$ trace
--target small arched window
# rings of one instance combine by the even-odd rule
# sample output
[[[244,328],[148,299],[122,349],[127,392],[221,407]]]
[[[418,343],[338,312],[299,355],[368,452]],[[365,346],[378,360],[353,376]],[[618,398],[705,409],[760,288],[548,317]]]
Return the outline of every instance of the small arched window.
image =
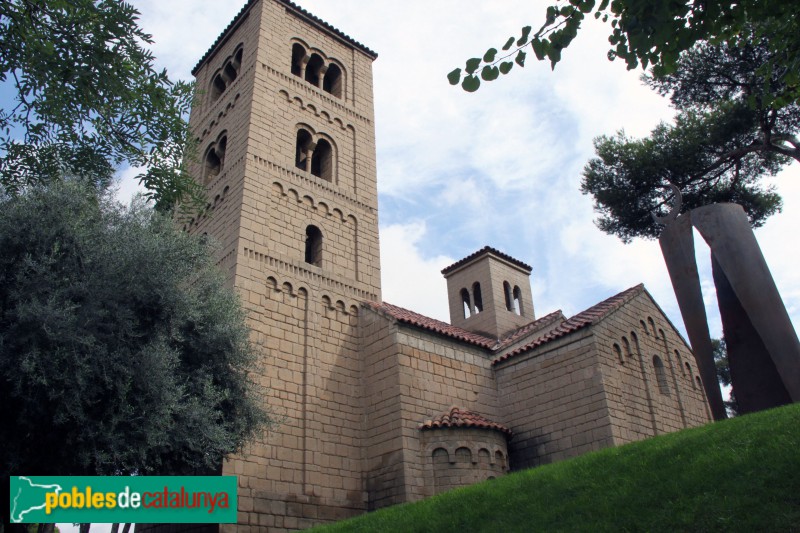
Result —
[[[316,53],[312,54],[305,68],[305,80],[315,86],[319,87],[320,83],[320,72],[324,64],[322,57]]]
[[[624,363],[624,360],[622,352],[620,346],[614,342],[613,347],[614,353],[615,353],[620,363]]]
[[[701,391],[701,395],[704,394],[704,393],[701,380],[699,376],[695,376],[695,378],[696,388]]]
[[[226,132],[221,133],[216,142],[211,144],[206,151],[203,160],[204,165],[203,180],[204,184],[208,184],[211,180],[220,174],[224,168],[225,156],[227,145],[227,137]]]
[[[306,229],[305,254],[305,262],[320,267],[322,266],[322,249],[323,237],[319,227],[310,224]]]
[[[469,318],[471,315],[471,307],[469,291],[465,288],[462,288],[460,292],[463,310],[464,314],[464,318]]]
[[[513,301],[515,315],[516,314],[521,316],[523,312],[523,308],[521,290],[518,286],[515,286],[513,290]]]
[[[221,74],[216,74],[213,78],[211,86],[210,91],[211,100],[214,101],[218,99],[220,95],[224,92],[227,86]]]
[[[342,96],[342,71],[337,65],[330,63],[323,79],[323,91],[330,93],[334,96],[341,98]]]
[[[654,321],[652,317],[648,317],[648,323],[650,326],[652,330],[653,336],[658,339],[658,335]]]
[[[473,291],[474,308],[475,314],[477,314],[483,311],[483,305],[482,300],[481,287],[479,282],[475,282],[472,287]]]
[[[328,181],[332,181],[333,175],[333,151],[329,142],[321,138],[314,147],[311,162],[310,172],[314,175],[322,178]]]
[[[510,284],[506,281],[504,281],[503,284],[505,300],[506,307],[508,311],[513,311],[514,309],[513,305],[511,288]]]
[[[303,68],[303,63],[306,53],[305,48],[301,45],[297,43],[292,45],[291,68],[291,73],[296,76],[301,77]]]
[[[628,340],[624,335],[622,339],[624,354],[627,358],[632,356],[630,346],[630,344]]]
[[[656,355],[657,356],[653,356],[653,365],[655,370],[657,381],[658,387],[661,394],[668,395],[670,394],[666,372],[663,362],[660,357]]]
[[[303,129],[299,129],[297,133],[296,142],[296,155],[295,166],[299,169],[306,171],[310,170],[310,153],[312,146],[312,137],[310,133]]]
[[[685,373],[689,380],[694,385],[691,367],[687,361],[685,364],[684,362]]]
[[[643,320],[640,320],[640,324],[643,330],[646,335],[649,335],[649,332],[645,323]]]
[[[221,159],[217,156],[214,145],[211,145],[207,150],[204,159],[205,168],[204,169],[204,183],[207,184],[221,172]]]

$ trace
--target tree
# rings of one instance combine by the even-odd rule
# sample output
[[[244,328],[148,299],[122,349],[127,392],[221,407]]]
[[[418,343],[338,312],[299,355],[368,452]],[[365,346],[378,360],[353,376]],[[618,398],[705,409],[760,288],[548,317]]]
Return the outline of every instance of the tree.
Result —
[[[0,427],[4,428],[0,449],[0,462],[5,480],[11,472],[32,475],[93,475],[180,474],[217,471],[224,456],[239,451],[248,440],[259,433],[269,421],[250,373],[258,352],[249,340],[241,305],[213,263],[208,245],[201,239],[176,230],[172,220],[147,207],[142,200],[125,209],[106,195],[98,198],[93,188],[74,180],[42,186],[30,186],[20,195],[0,197],[0,364]]]
[[[0,189],[13,194],[32,184],[59,179],[65,174],[93,175],[101,187],[110,180],[117,165],[122,164],[147,168],[138,177],[159,209],[167,209],[180,202],[193,208],[204,205],[202,190],[185,170],[182,163],[194,155],[185,118],[191,105],[192,85],[184,82],[171,83],[166,72],[155,70],[153,55],[142,46],[153,41],[137,25],[137,11],[129,4],[112,0],[9,0],[0,3],[0,81],[15,92],[13,102],[4,103],[0,110]]]
[[[732,387],[732,381],[725,339],[711,339],[713,351],[713,355],[716,367],[717,376],[719,381],[723,386]],[[725,407],[728,412],[729,416],[737,416],[739,409],[734,393],[735,391],[731,389],[729,400],[724,402]]]
[[[523,27],[520,37],[509,37],[500,53],[493,47],[482,56],[467,60],[464,77],[459,67],[447,75],[452,85],[460,83],[465,90],[474,91],[480,87],[481,80],[491,81],[510,71],[515,63],[524,67],[527,46],[531,47],[537,59],[550,61],[552,69],[561,59],[562,53],[576,37],[585,18],[590,15],[610,24],[611,32],[608,39],[611,47],[607,55],[611,61],[617,58],[624,60],[628,69],[652,67],[658,76],[675,72],[682,54],[701,42],[734,45],[751,32],[759,39],[768,39],[769,58],[758,70],[759,76],[766,81],[776,76],[787,89],[784,93],[771,95],[774,100],[770,102],[778,107],[800,100],[800,22],[795,15],[795,5],[781,0],[725,0],[710,2],[703,0],[672,1],[667,0],[569,0],[547,7],[545,21],[538,31],[531,33],[531,26]],[[515,62],[506,61],[514,55]]]
[[[631,139],[621,132],[614,136],[601,136],[594,141],[597,156],[585,166],[581,188],[583,193],[593,195],[600,229],[627,242],[636,237],[657,238],[661,228],[651,219],[650,213],[665,214],[671,201],[670,184],[681,188],[684,206],[689,209],[716,202],[736,202],[743,206],[754,228],[762,225],[769,216],[780,210],[781,200],[771,187],[762,187],[760,180],[764,175],[774,175],[792,160],[800,161],[800,143],[796,136],[800,126],[800,104],[794,102],[783,106],[776,105],[776,95],[786,94],[787,89],[779,72],[765,84],[758,70],[768,60],[771,54],[768,44],[753,34],[732,46],[726,43],[718,45],[702,44],[683,54],[672,74],[645,76],[645,82],[663,95],[668,95],[678,112],[672,124],[660,123],[646,139]]]

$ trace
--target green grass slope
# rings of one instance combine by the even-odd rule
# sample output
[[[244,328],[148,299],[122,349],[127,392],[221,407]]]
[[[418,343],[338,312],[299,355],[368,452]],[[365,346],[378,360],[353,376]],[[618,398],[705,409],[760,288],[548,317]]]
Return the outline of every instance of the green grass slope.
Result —
[[[494,480],[452,491],[416,503],[397,506],[313,530],[321,532],[395,532],[548,531],[743,531],[800,531],[800,403],[585,455],[578,458],[519,472]]]

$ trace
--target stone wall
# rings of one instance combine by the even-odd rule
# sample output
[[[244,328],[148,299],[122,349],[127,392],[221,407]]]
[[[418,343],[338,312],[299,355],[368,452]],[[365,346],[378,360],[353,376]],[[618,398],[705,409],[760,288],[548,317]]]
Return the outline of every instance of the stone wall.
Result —
[[[427,430],[423,431],[421,448],[426,488],[433,494],[499,477],[508,472],[508,458],[506,437],[504,433],[495,430],[485,429],[452,427]]]
[[[501,420],[515,432],[509,444],[510,465],[512,470],[518,470],[564,459],[614,444],[610,423],[602,374],[595,349],[595,344],[590,328],[585,328],[496,365],[498,396],[503,415]]]
[[[711,420],[702,386],[697,383],[697,365],[689,347],[646,293],[642,293],[595,328],[595,337],[605,383],[615,443],[620,444],[703,424]]]

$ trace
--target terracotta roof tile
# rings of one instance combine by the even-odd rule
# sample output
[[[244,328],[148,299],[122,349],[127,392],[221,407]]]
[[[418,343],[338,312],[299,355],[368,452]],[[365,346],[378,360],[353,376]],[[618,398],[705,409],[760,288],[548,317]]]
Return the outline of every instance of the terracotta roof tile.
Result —
[[[496,430],[504,433],[510,437],[513,433],[510,429],[503,425],[493,422],[478,414],[470,411],[464,410],[454,406],[449,411],[434,418],[426,421],[418,426],[418,430],[427,430],[443,428],[454,428],[458,427],[469,428],[478,428]]]
[[[596,323],[634,297],[645,290],[642,283],[607,299],[575,315],[561,324],[553,330],[525,345],[495,359],[492,363],[493,366],[544,344],[590,325]]]
[[[364,302],[365,305],[377,311],[382,311],[400,322],[445,335],[484,348],[490,349],[496,344],[495,340],[476,333],[473,333],[463,329],[446,323],[385,302],[380,303],[374,302]]]
[[[520,327],[501,338],[497,349],[501,349],[514,343],[530,333],[559,321],[566,321],[566,318],[561,310],[558,310]]]
[[[452,264],[441,271],[444,276],[461,266],[483,255],[490,253],[508,261],[517,266],[526,270],[530,273],[532,267],[490,246],[485,246],[485,247]]]
[[[377,53],[367,47],[331,25],[289,0],[276,0],[312,22],[321,26],[334,34],[346,42],[370,56],[373,60],[378,57]],[[251,6],[255,4],[258,0],[248,0],[244,6],[217,38],[211,46],[198,62],[192,71],[192,76],[196,74],[204,63],[213,53],[227,38],[232,29],[239,25],[246,16]]]

